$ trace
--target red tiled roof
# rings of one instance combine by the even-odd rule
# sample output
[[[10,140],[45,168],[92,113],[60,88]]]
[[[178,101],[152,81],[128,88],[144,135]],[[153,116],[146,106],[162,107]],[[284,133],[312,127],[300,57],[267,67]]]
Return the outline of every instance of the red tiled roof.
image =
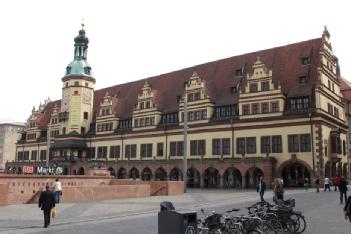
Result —
[[[339,78],[340,82],[340,87],[343,97],[344,98],[349,101],[351,101],[351,83],[344,78],[340,76]]]
[[[147,81],[151,88],[157,92],[155,99],[158,108],[162,113],[178,112],[178,96],[182,96],[184,92],[184,85],[189,79],[195,70],[205,83],[206,93],[216,105],[225,105],[237,103],[239,96],[231,94],[230,87],[240,85],[239,90],[246,82],[246,74],[250,72],[252,67],[258,56],[268,69],[272,69],[272,78],[276,87],[280,84],[285,95],[310,95],[314,85],[317,80],[317,67],[319,64],[319,52],[323,38],[318,38],[310,40],[288,45],[250,53],[236,56],[191,67],[176,71],[140,80],[113,86],[94,91],[94,117],[107,90],[110,96],[116,96],[118,100],[113,105],[113,110],[117,116],[123,119],[131,118],[134,106],[137,102],[137,95]],[[40,127],[48,123],[48,114],[54,105],[50,103],[45,109],[45,113],[41,120]],[[299,76],[304,75],[308,75],[308,84],[301,88],[299,81]],[[310,54],[310,65],[306,66],[302,66],[302,57]],[[244,65],[243,78],[234,77],[236,69],[241,69]],[[58,105],[61,105],[57,99]]]

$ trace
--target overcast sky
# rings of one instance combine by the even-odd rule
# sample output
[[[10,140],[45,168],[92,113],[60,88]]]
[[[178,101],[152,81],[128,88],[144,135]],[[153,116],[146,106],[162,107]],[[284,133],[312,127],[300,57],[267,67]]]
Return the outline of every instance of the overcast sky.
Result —
[[[335,55],[339,57],[342,75],[351,81],[351,65],[349,53],[351,52],[350,33],[351,13],[346,1],[296,1],[260,1],[221,1],[189,0],[165,1],[142,0],[110,1],[105,0],[87,1],[9,0],[0,2],[0,79],[1,83],[0,102],[0,120],[11,120],[25,122],[31,112],[32,107],[37,106],[49,96],[53,101],[61,98],[61,81],[66,67],[73,59],[73,38],[79,33],[81,18],[85,19],[86,31],[89,38],[88,61],[92,67],[97,89],[165,73],[203,63],[236,55],[279,46],[320,37],[325,24],[329,30]]]

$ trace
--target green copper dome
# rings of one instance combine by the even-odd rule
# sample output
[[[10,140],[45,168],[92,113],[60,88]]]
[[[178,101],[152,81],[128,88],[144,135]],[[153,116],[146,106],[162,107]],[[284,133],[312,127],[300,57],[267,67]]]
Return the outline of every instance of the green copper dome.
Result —
[[[74,53],[74,59],[66,68],[66,72],[64,78],[71,76],[85,76],[92,77],[92,73],[91,68],[87,61],[87,53],[89,40],[86,36],[85,34],[85,30],[82,28],[83,29],[79,30],[79,34],[74,40],[75,44],[74,45],[75,48]]]

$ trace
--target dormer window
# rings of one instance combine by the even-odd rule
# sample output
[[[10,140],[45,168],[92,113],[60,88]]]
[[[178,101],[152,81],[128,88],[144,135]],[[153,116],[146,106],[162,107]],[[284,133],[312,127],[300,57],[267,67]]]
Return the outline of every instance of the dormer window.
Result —
[[[231,94],[236,94],[237,92],[237,87],[230,87],[230,90]]]
[[[261,90],[264,91],[269,91],[269,82],[267,81],[265,81],[261,83]]]
[[[90,75],[91,68],[89,67],[85,67],[84,70],[85,74]]]
[[[66,75],[70,74],[71,68],[72,67],[67,67],[66,70]]]
[[[307,76],[300,76],[299,79],[299,83],[302,84],[306,84],[307,82]]]
[[[257,92],[258,90],[258,88],[257,83],[251,83],[249,87],[249,91],[252,92]]]
[[[194,92],[194,101],[200,100],[200,92],[196,92],[195,94]]]
[[[147,106],[145,107],[146,109],[150,108],[150,102],[148,101],[147,100],[145,105]]]
[[[310,58],[308,57],[303,57],[302,60],[302,65],[309,65],[310,63]]]
[[[236,69],[235,74],[237,76],[242,76],[242,69]]]
[[[193,93],[189,93],[187,96],[187,101],[190,102],[194,101],[194,98]]]
[[[141,110],[144,109],[144,102],[140,102],[140,108]]]

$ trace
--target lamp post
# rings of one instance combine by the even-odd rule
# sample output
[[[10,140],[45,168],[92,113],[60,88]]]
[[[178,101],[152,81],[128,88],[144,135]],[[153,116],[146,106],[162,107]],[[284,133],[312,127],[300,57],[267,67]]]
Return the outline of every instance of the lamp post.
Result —
[[[188,114],[187,105],[187,99],[185,95],[184,98],[184,112],[183,117],[184,123],[183,127],[184,127],[183,133],[184,143],[184,150],[183,165],[184,169],[183,167],[184,188],[184,192],[186,193],[187,191],[187,112]]]

